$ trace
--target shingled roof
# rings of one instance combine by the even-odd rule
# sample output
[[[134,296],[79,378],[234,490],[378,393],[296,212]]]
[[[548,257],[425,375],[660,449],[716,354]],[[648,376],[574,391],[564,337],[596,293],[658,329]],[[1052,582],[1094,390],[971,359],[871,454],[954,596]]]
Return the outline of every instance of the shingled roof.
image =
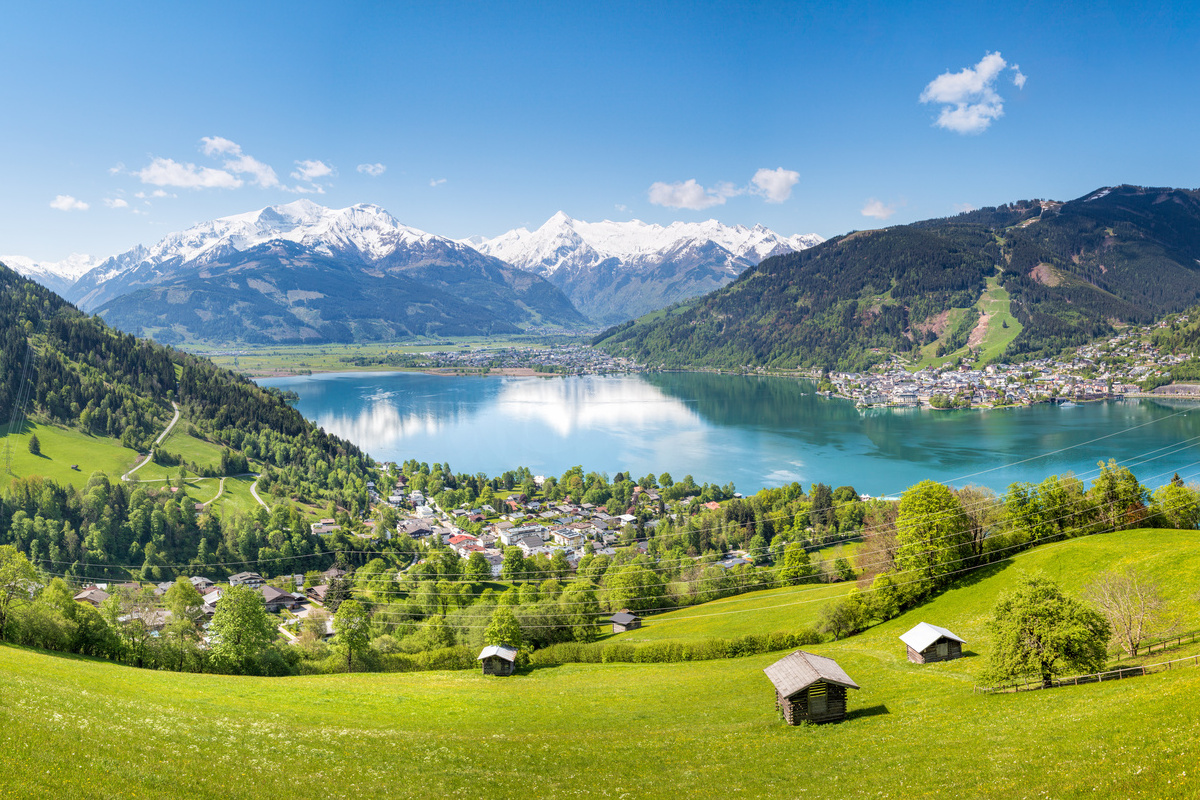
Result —
[[[517,655],[517,649],[508,645],[500,644],[486,646],[477,658],[477,660],[482,660],[493,656],[497,656],[506,661],[513,662]]]
[[[783,697],[789,697],[819,681],[856,689],[860,688],[832,659],[798,650],[769,666],[763,670]]]

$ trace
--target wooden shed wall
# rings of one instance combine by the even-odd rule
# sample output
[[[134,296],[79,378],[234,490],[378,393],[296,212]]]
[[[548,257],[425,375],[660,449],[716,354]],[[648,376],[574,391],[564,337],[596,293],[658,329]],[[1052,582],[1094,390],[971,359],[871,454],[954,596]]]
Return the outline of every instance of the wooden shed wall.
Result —
[[[492,656],[482,660],[482,671],[484,675],[510,676],[514,670],[514,663],[496,656]]]
[[[846,687],[820,681],[785,699],[777,692],[776,706],[781,709],[788,724],[795,725],[805,721],[818,723],[836,721],[844,719],[847,713],[847,691]],[[824,711],[811,711],[812,700],[822,697],[825,701]]]
[[[943,637],[922,651],[917,651],[906,645],[909,661],[920,664],[951,660],[962,656],[962,644],[957,641]],[[945,655],[939,655],[938,646],[944,642],[947,646]]]

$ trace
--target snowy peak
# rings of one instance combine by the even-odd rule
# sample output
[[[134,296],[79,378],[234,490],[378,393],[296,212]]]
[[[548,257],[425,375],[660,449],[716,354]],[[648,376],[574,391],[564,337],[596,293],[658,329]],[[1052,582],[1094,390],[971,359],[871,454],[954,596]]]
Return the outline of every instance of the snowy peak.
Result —
[[[824,241],[819,235],[810,234],[782,237],[763,226],[727,226],[713,219],[695,223],[675,222],[665,226],[634,220],[626,222],[605,221],[593,223],[575,220],[560,210],[534,232],[522,227],[493,238],[474,237],[464,242],[486,254],[495,256],[522,268],[548,275],[564,267],[577,268],[615,258],[621,262],[640,261],[655,254],[681,250],[688,242],[698,248],[710,242],[724,248],[734,259],[744,259],[754,265],[768,257],[807,248]]]
[[[10,255],[0,255],[0,262],[22,275],[60,293],[64,291],[99,263],[100,259],[84,254],[73,254],[59,262],[39,261],[22,256]]]

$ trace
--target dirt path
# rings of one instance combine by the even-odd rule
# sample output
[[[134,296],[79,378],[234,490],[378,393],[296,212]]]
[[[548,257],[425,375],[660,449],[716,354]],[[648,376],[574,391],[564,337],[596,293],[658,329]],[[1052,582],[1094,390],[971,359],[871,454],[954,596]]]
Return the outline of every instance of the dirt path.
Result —
[[[153,456],[153,446],[159,445],[169,434],[180,418],[180,411],[178,405],[172,400],[172,405],[174,409],[174,416],[172,420],[165,429],[155,440],[151,449],[151,452],[146,454],[139,462],[120,478],[124,481],[129,481],[134,473],[146,464]]]

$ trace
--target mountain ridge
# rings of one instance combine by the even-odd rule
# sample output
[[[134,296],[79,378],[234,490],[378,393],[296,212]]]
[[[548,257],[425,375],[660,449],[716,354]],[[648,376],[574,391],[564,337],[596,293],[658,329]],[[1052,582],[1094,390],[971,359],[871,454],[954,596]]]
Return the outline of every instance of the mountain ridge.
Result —
[[[783,237],[763,226],[727,226],[713,219],[696,223],[676,222],[666,226],[634,220],[623,222],[609,220],[593,223],[575,220],[560,210],[538,229],[517,228],[492,238],[472,237],[461,242],[546,278],[565,292],[577,308],[601,323],[621,321],[676,302],[696,297],[724,285],[765,258],[810,247],[824,239],[814,233]]]

